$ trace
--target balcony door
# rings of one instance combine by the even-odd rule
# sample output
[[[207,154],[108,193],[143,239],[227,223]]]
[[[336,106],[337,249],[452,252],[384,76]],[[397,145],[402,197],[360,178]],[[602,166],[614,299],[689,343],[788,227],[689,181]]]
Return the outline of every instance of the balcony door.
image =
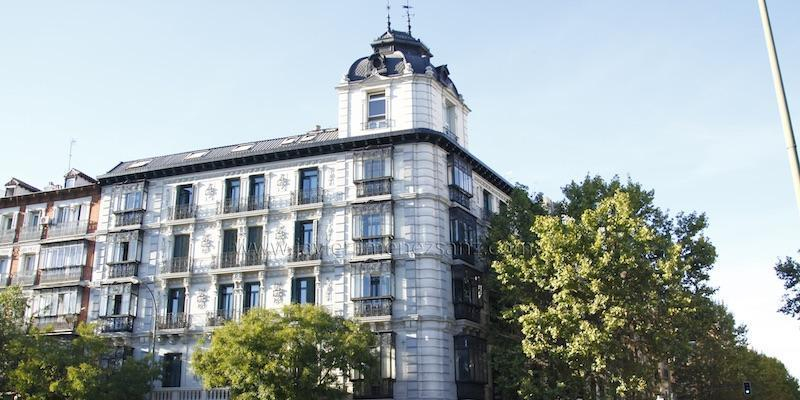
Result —
[[[304,204],[312,203],[318,201],[318,185],[319,173],[318,169],[315,168],[311,169],[300,170],[299,203]]]
[[[233,314],[233,303],[234,285],[230,284],[224,285],[219,285],[218,292],[218,316],[227,320],[232,318]]]
[[[308,277],[306,278],[297,278],[293,279],[292,292],[292,303],[299,304],[315,304],[315,277]]]
[[[241,182],[239,178],[225,180],[225,208],[226,212],[234,212],[238,211],[238,208],[240,196]]]
[[[265,179],[263,175],[255,175],[249,177],[249,205],[251,210],[256,210],[263,209],[265,204]]]
[[[185,301],[185,288],[173,288],[168,290],[168,295],[167,314],[173,316],[173,318],[178,315],[184,313]]]
[[[313,221],[299,221],[296,223],[295,236],[295,241],[296,251],[298,256],[304,255],[307,256],[313,254],[314,250],[314,225]]]

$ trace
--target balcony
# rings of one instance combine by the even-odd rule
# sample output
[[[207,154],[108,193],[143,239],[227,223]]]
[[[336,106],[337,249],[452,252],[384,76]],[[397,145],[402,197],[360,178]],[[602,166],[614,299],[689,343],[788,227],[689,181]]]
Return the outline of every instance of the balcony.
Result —
[[[19,237],[18,241],[40,240],[42,236],[42,231],[43,233],[42,227],[37,225],[38,226],[24,227],[20,230]]]
[[[262,249],[253,249],[245,251],[244,264],[246,266],[265,265],[266,261],[266,252]]]
[[[138,274],[138,269],[139,261],[135,261],[119,261],[111,262],[107,263],[106,279],[116,279],[136,277]]]
[[[472,194],[467,192],[463,189],[456,185],[449,185],[449,194],[450,200],[462,206],[468,210],[471,208],[472,198]]]
[[[390,296],[380,296],[378,297],[371,297],[355,298],[353,299],[354,305],[354,317],[367,317],[388,316],[392,316],[392,308],[393,298]]]
[[[394,379],[386,378],[381,379],[369,380],[356,380],[352,381],[353,387],[353,399],[378,399],[393,398],[393,391]]]
[[[82,277],[83,266],[63,266],[63,267],[44,269],[40,270],[39,284],[80,281]]]
[[[476,254],[478,251],[477,245],[463,242],[451,243],[452,249],[452,258],[455,260],[460,260],[470,264],[475,265],[476,259]]]
[[[204,389],[187,389],[165,388],[154,388],[150,394],[150,400],[230,400],[230,392],[228,388]]]
[[[114,212],[115,216],[115,227],[119,227],[141,225],[144,219],[145,211],[144,209],[133,209],[129,210],[120,210]]]
[[[239,251],[231,251],[227,252],[222,252],[219,263],[219,267],[223,269],[228,268],[235,268],[241,266],[239,260]]]
[[[224,324],[229,321],[235,321],[239,319],[237,314],[232,310],[221,309],[208,313],[207,322],[207,326],[220,326]]]
[[[34,284],[35,278],[35,274],[18,274],[12,276],[11,281],[12,285],[25,286],[29,286]]]
[[[187,273],[191,272],[191,269],[189,257],[176,257],[169,259],[163,266],[162,264],[161,273],[166,274],[172,274]]]
[[[158,317],[157,322],[157,329],[162,330],[166,330],[183,329],[187,328],[190,324],[190,319],[188,314],[182,313],[175,314],[169,314],[163,315]]]
[[[101,316],[99,327],[101,333],[108,333],[131,332],[133,331],[135,316]]]
[[[61,222],[49,225],[47,231],[47,238],[54,238],[87,234],[89,223],[87,220],[81,220],[79,221],[71,221]]]
[[[13,242],[15,238],[15,230],[13,229],[2,229],[4,230],[0,230],[0,244],[5,244]]]
[[[391,194],[391,177],[382,178],[371,180],[367,180],[356,182],[356,197],[367,197]]]
[[[176,220],[191,219],[196,217],[197,206],[192,204],[180,204],[169,208],[169,220]]]
[[[374,255],[387,254],[391,254],[392,238],[387,236],[384,237],[364,238],[355,241],[355,255],[358,256]]]
[[[318,186],[317,188],[303,189],[299,190],[293,197],[294,203],[291,205],[304,205],[308,204],[321,203],[323,200],[322,191]]]
[[[464,319],[479,323],[481,322],[481,306],[464,302],[455,302],[454,305],[454,315],[455,319]]]
[[[76,328],[78,323],[79,317],[77,314],[66,314],[68,315],[44,316],[36,316],[34,323],[37,328],[43,330],[50,330],[53,332],[73,332]]]
[[[263,197],[252,196],[242,200],[236,199],[227,199],[219,204],[219,214],[226,214],[262,210],[267,209],[267,200]]]
[[[313,261],[320,260],[320,255],[315,248],[310,248],[306,246],[301,245],[297,246],[298,250],[293,253],[291,257],[291,262],[296,262]]]

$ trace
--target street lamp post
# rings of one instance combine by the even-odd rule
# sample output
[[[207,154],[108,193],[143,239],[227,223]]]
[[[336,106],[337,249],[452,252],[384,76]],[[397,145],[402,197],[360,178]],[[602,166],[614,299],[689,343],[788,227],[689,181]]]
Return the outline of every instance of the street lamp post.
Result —
[[[132,282],[134,284],[139,284],[141,288],[143,285],[151,297],[153,302],[152,329],[151,342],[150,353],[153,358],[151,361],[152,363],[155,359],[155,348],[157,329],[157,314],[158,310],[156,297],[153,291],[147,283],[150,282],[142,282],[141,280],[134,278]]]
[[[793,178],[794,188],[797,200],[798,209],[800,210],[800,163],[798,159],[797,149],[795,140],[787,101],[786,97],[776,49],[767,7],[766,0],[758,0],[761,17],[767,49],[769,54],[774,86],[783,128]]]

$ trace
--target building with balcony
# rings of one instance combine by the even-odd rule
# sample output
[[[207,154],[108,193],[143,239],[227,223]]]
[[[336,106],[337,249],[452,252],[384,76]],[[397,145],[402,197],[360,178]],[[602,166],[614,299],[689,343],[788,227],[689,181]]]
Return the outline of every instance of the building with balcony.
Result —
[[[21,286],[25,295],[29,298],[26,316],[33,326],[47,331],[51,334],[73,334],[78,323],[86,321],[89,295],[88,285],[94,260],[94,231],[100,197],[100,187],[97,181],[73,168],[64,176],[64,185],[51,184],[40,190],[17,179],[12,179],[6,185],[5,196],[0,199],[0,289],[12,284]]]
[[[155,399],[194,398],[227,399],[226,389],[203,390],[188,362],[198,340],[229,320],[236,320],[254,307],[277,308],[290,303],[316,303],[333,314],[367,323],[378,336],[381,369],[371,376],[356,376],[349,385],[355,399],[490,399],[491,381],[488,370],[482,282],[486,267],[477,250],[489,215],[503,205],[513,187],[468,151],[467,119],[469,111],[446,66],[433,66],[429,48],[408,33],[389,30],[371,43],[372,53],[353,62],[337,89],[339,126],[289,136],[122,162],[99,178],[100,192],[96,218],[85,223],[93,234],[92,247],[80,247],[81,220],[67,219],[43,230],[39,246],[53,246],[52,254],[65,254],[34,282],[51,296],[77,296],[86,292],[68,292],[55,282],[74,285],[81,251],[93,252],[92,287],[88,302],[88,320],[98,322],[101,333],[120,339],[138,355],[155,351],[165,369],[151,396]],[[16,230],[14,243],[20,240],[23,226],[11,221]],[[27,266],[25,257],[15,262]]]

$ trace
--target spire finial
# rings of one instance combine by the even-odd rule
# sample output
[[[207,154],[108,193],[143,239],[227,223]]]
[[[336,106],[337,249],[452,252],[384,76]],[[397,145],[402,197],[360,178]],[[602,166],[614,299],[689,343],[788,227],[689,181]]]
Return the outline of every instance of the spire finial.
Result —
[[[390,5],[390,0],[387,0],[386,4],[387,14],[387,31],[390,32],[391,32],[391,27],[390,10],[391,6]]]
[[[407,20],[408,28],[408,34],[411,35],[411,17],[412,15],[411,10],[413,7],[409,5],[409,0],[406,0],[406,4],[402,6],[406,11]]]

